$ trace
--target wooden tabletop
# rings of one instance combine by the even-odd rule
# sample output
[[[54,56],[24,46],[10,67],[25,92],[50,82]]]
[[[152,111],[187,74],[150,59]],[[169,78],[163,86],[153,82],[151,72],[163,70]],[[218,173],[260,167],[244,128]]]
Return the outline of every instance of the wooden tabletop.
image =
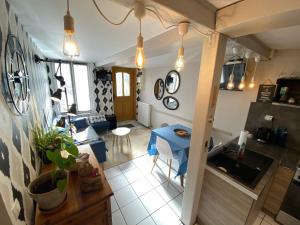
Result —
[[[99,170],[103,187],[101,190],[88,193],[82,193],[80,190],[79,179],[76,172],[70,173],[69,179],[69,183],[67,188],[67,200],[62,207],[58,208],[57,210],[52,213],[42,213],[37,206],[36,213],[35,224],[37,225],[54,224],[63,219],[67,217],[77,213],[98,203],[104,201],[108,198],[113,195],[111,188],[106,179],[102,168],[99,164],[93,152],[88,145],[85,146],[80,146],[79,149],[80,153],[86,153],[90,154],[89,160],[92,165],[99,168]],[[44,172],[50,171],[53,167],[49,166],[45,166],[42,170]]]

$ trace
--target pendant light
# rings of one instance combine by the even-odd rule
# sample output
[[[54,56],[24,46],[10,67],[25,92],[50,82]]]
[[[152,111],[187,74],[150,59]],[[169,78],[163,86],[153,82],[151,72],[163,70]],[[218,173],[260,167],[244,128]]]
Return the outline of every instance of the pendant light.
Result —
[[[140,24],[140,32],[138,37],[137,38],[137,46],[135,59],[135,63],[138,69],[143,69],[144,67],[145,62],[144,47],[143,38],[141,34],[141,20],[139,20]]]
[[[258,64],[261,60],[261,59],[260,55],[256,55],[255,58],[255,67],[253,75],[249,84],[249,88],[251,88],[251,89],[255,87],[255,78],[257,66]]]
[[[72,58],[77,57],[80,55],[79,49],[74,33],[75,33],[74,24],[74,20],[70,13],[69,6],[69,0],[67,0],[67,13],[64,17],[64,32],[65,32],[64,36],[63,51],[64,55],[65,55]]]
[[[175,64],[175,69],[179,72],[183,70],[184,68],[185,61],[184,56],[184,49],[183,44],[184,34],[185,36],[188,32],[189,26],[189,22],[181,22],[180,24],[179,22],[178,29],[179,34],[181,37],[181,46],[178,51],[178,55]]]
[[[233,66],[232,72],[229,77],[229,80],[227,84],[227,89],[230,90],[234,89],[235,85],[234,84],[234,73],[235,63]]]
[[[245,87],[246,72],[247,68],[248,59],[249,59],[251,55],[251,51],[246,51],[245,55],[246,61],[245,66],[244,73],[241,79],[240,83],[238,87],[239,90],[243,90]]]
[[[137,38],[137,46],[135,59],[135,63],[138,69],[143,69],[145,64],[144,45],[144,43],[142,33],[142,19],[145,15],[146,13],[146,9],[144,3],[139,1],[135,3],[134,8],[134,13],[137,18],[139,21],[139,34]]]
[[[233,90],[235,88],[234,79],[235,78],[234,71],[236,63],[234,62],[233,68],[231,73],[229,77],[229,80],[227,84],[227,89],[229,90]],[[232,48],[233,54],[235,59],[236,57],[240,58],[241,48],[238,46],[236,46]]]

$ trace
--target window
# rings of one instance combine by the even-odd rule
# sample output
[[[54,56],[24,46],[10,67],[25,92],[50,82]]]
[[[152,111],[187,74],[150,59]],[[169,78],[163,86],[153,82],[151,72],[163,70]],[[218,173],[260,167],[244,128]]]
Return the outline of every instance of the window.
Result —
[[[69,99],[66,99],[65,89],[63,89],[62,98],[60,105],[61,112],[67,112],[69,108],[73,103],[77,103],[77,109],[79,112],[90,111],[90,100],[89,91],[88,78],[88,74],[87,65],[82,64],[61,63],[61,70],[58,70],[58,76],[63,76],[66,84],[67,98]],[[59,67],[59,63],[55,63],[55,71]],[[61,87],[59,81],[57,81],[57,87]],[[66,105],[68,101],[68,106]]]
[[[130,74],[121,72],[117,72],[116,75],[116,91],[117,97],[121,97],[125,96],[126,97],[130,96]]]
[[[77,101],[77,106],[79,111],[89,111],[90,109],[90,98],[89,94],[88,75],[87,66],[85,65],[80,65],[74,64],[74,74],[76,91]]]

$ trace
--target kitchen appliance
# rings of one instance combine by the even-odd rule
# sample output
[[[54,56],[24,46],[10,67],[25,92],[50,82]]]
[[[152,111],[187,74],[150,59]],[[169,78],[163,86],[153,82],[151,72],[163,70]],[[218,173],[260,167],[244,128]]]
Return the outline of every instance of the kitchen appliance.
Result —
[[[284,200],[282,204],[279,212],[276,218],[276,220],[282,224],[287,225],[300,225],[300,161],[294,177],[289,187]]]
[[[255,136],[258,142],[267,143],[269,143],[271,139],[272,131],[272,129],[267,127],[260,127],[258,128],[257,128],[255,132]]]

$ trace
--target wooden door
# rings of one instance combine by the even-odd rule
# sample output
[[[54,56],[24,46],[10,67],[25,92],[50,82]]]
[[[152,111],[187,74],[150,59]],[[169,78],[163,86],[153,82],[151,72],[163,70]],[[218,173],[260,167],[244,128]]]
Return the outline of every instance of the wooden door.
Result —
[[[113,87],[114,107],[114,112],[117,118],[117,121],[134,120],[136,116],[136,69],[119,67],[113,67],[112,70]]]

